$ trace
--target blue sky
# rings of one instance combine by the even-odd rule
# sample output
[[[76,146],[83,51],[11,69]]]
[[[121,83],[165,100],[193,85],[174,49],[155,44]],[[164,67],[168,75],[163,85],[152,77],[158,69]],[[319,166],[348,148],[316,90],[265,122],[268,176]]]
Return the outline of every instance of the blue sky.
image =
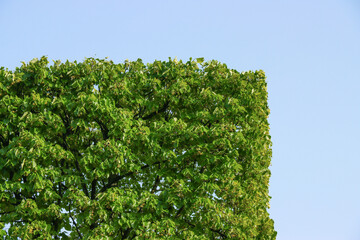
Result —
[[[271,114],[269,118],[273,143],[272,175],[270,184],[271,206],[270,213],[275,222],[279,240],[356,240],[360,239],[360,153],[360,2],[356,0],[266,1],[192,0],[174,1],[168,0],[136,1],[90,1],[0,0],[0,65],[12,69],[26,61],[46,55],[49,59],[74,60],[82,61],[86,57],[109,58],[117,62],[141,58],[146,62],[152,62],[156,59],[165,61],[169,57],[187,60],[191,57],[203,57],[207,60],[216,59],[239,71],[263,69],[267,75]]]

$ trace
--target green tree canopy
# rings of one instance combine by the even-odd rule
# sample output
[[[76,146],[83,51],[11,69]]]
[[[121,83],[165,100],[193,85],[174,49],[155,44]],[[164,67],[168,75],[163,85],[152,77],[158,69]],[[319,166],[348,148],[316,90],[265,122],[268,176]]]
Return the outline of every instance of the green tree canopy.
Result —
[[[202,58],[185,62],[173,60],[145,64],[140,60],[116,64],[111,61],[90,58],[82,62],[64,62],[56,61],[50,66],[46,57],[30,61],[13,71],[0,68],[0,230],[6,222],[11,225],[7,232],[2,231],[0,235],[7,235],[6,239],[52,239],[227,239],[275,239],[276,233],[268,212],[269,204],[268,187],[270,174],[271,144],[269,133],[267,95],[264,71],[251,71],[239,73],[216,61],[204,62]]]

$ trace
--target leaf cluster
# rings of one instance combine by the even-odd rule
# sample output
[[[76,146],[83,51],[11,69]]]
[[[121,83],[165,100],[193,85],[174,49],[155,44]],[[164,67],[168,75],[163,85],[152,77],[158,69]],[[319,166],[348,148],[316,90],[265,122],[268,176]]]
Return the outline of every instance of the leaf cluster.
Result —
[[[56,61],[50,66],[46,57],[25,63],[14,71],[0,68],[0,224],[10,223],[9,231],[0,231],[8,239],[60,239],[275,239],[274,225],[267,211],[269,204],[268,186],[270,177],[271,141],[269,134],[267,95],[264,71],[237,72],[216,61],[205,62],[201,59],[158,61],[145,65],[140,59],[119,64],[106,60],[89,58],[82,62],[64,62]]]

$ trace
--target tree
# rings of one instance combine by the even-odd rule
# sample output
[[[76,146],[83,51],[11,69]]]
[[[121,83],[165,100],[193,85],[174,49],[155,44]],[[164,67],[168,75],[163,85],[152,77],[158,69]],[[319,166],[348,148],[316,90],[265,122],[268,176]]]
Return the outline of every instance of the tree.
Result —
[[[0,230],[6,223],[10,224],[6,239],[52,239],[183,239],[275,239],[276,233],[267,210],[269,206],[268,186],[270,174],[271,142],[269,134],[267,93],[264,71],[239,73],[216,61],[205,62],[201,59],[190,60],[185,63],[176,60],[158,61],[146,65],[140,60],[115,65],[112,61],[88,58],[83,62],[64,62],[56,61],[50,66],[46,57],[30,61],[13,71],[0,68],[0,175]]]

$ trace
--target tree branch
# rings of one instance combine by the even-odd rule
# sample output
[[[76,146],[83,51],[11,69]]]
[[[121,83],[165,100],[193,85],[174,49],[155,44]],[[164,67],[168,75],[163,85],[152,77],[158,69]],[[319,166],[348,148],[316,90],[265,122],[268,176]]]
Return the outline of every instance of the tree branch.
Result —
[[[98,118],[95,117],[94,120],[100,127],[103,137],[104,140],[106,140],[110,137],[108,135],[109,131],[105,124]],[[90,112],[85,108],[84,108],[87,114],[89,115]]]
[[[221,230],[217,230],[210,228],[209,229],[213,232],[218,233],[222,238],[226,239],[228,237],[226,235],[221,232]]]
[[[159,175],[157,175],[155,181],[155,182],[151,191],[152,194],[155,192],[157,187],[160,182],[160,178]]]
[[[62,120],[64,125],[66,129],[66,133],[61,135],[63,136],[62,137],[64,144],[59,144],[66,150],[70,150],[74,155],[78,155],[79,157],[83,157],[82,156],[79,152],[74,150],[70,148],[66,140],[66,138],[69,134],[73,133],[69,126],[69,122],[70,120],[68,118],[65,110],[63,110],[65,117],[59,115]],[[81,170],[78,160],[77,160],[75,156],[75,165],[76,169],[82,178],[85,179],[85,177]],[[89,197],[89,193],[87,189],[86,184],[82,182],[82,188],[85,194],[85,195]]]
[[[94,200],[96,195],[96,190],[97,180],[96,178],[92,181],[91,186],[92,184],[91,189],[91,200]]]
[[[175,218],[178,218],[184,209],[185,205],[183,205],[177,212],[175,216]]]
[[[80,238],[81,240],[82,238],[82,236],[80,232],[76,222],[73,218],[71,214],[70,208],[70,204],[69,206],[69,210],[68,208],[70,218],[72,219],[73,223],[75,226],[77,232]]]
[[[169,105],[170,102],[168,101],[166,101],[162,108],[158,109],[158,110],[153,112],[146,116],[142,117],[143,120],[146,120],[151,118],[156,115],[165,111]]]
[[[77,170],[84,180],[85,180],[85,177],[81,171],[79,163],[76,158],[75,160],[75,165]],[[85,195],[89,197],[89,193],[87,189],[86,185],[83,181],[81,184],[82,184],[82,188],[85,194]]]
[[[221,230],[216,230],[212,228],[208,228],[213,232],[218,234],[224,239],[228,238],[227,237],[226,235],[221,232]],[[185,222],[194,228],[195,227],[197,226],[193,224],[187,220],[185,220]]]
[[[110,137],[108,135],[109,131],[105,124],[104,124],[97,118],[94,119],[97,124],[98,122],[98,124],[100,127],[103,137],[104,140],[106,140]]]
[[[115,184],[121,180],[122,179],[129,176],[133,175],[136,172],[132,171],[125,174],[116,176],[113,178],[108,180],[108,183],[105,185],[103,187],[100,191],[100,192],[104,192],[114,184]],[[162,162],[158,161],[151,165],[146,165],[141,167],[141,170],[148,168],[156,164],[158,164]]]

